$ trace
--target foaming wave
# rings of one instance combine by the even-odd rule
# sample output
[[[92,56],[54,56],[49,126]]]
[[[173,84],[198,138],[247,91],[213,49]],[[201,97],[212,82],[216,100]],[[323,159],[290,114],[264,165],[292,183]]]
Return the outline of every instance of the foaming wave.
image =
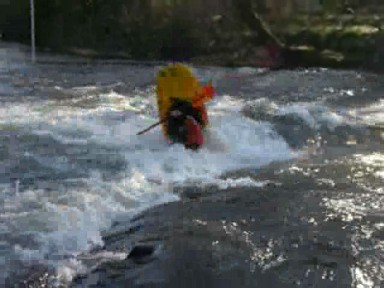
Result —
[[[368,125],[374,125],[383,126],[384,124],[384,101],[382,98],[381,100],[371,105],[365,107],[359,108],[349,111],[350,115],[355,118],[358,119]]]
[[[318,129],[324,126],[333,131],[338,126],[346,124],[351,124],[351,121],[339,113],[320,103],[311,103],[305,102],[283,105],[279,105],[265,98],[262,98],[248,102],[244,107],[243,112],[246,116],[256,120],[262,120],[273,121],[274,117],[279,116],[287,116],[291,115],[300,118],[308,126],[313,129]]]
[[[261,181],[257,181],[253,179],[250,177],[243,177],[239,178],[234,178],[220,179],[208,180],[202,183],[203,186],[212,186],[210,185],[216,186],[220,189],[224,190],[230,188],[251,187],[262,187],[269,183],[267,182]]]
[[[296,149],[316,143],[318,145],[325,143],[345,144],[348,145],[369,141],[369,133],[367,127],[362,121],[357,119],[344,109],[332,109],[324,104],[320,103],[311,103],[303,102],[284,105],[275,103],[264,98],[247,102],[243,109],[242,113],[249,118],[261,121],[268,121],[273,127],[285,140],[292,147]]]
[[[2,234],[9,247],[8,263],[20,260],[35,265],[43,265],[56,268],[62,282],[70,281],[72,276],[81,271],[82,267],[76,260],[76,255],[102,243],[100,231],[108,227],[114,218],[121,213],[132,215],[155,204],[179,200],[177,196],[171,193],[169,186],[156,184],[146,180],[142,174],[136,172],[116,181],[103,181],[100,174],[95,173],[89,178],[78,180],[70,185],[61,184],[54,190],[29,190],[14,195],[9,191],[5,191],[8,196],[4,200],[4,209],[0,214],[0,219],[4,220],[5,225],[2,229]],[[6,272],[8,267],[2,267]]]
[[[6,184],[2,199],[5,208],[0,214],[5,224],[2,228],[7,244],[8,262],[15,263],[8,268],[9,272],[18,270],[18,261],[27,262],[33,266],[39,264],[55,268],[62,281],[69,281],[72,276],[83,269],[76,256],[87,249],[102,244],[100,231],[108,227],[113,219],[121,214],[133,215],[142,210],[157,204],[179,200],[172,192],[172,183],[203,179],[215,182],[222,188],[245,185],[260,185],[248,179],[218,180],[223,172],[247,167],[256,168],[274,161],[289,159],[297,155],[267,122],[260,122],[247,118],[240,112],[244,102],[229,96],[219,97],[209,106],[210,124],[207,146],[198,151],[187,150],[181,145],[168,145],[158,127],[139,137],[137,132],[156,121],[156,109],[153,91],[147,95],[141,92],[127,98],[114,92],[104,94],[90,100],[88,95],[87,101],[96,101],[91,105],[79,105],[78,100],[64,106],[62,101],[51,100],[38,103],[13,103],[0,108],[0,124],[6,138],[11,126],[16,148],[14,154],[22,151],[41,164],[36,169],[46,169],[59,175],[68,174],[60,180],[36,179],[34,186],[23,185],[21,193],[14,194],[10,186]],[[110,158],[114,156],[125,161],[125,166],[115,167],[113,162],[104,161],[102,157]],[[19,159],[27,156],[18,154],[8,156]],[[19,167],[21,171],[28,171],[29,167]],[[106,170],[112,174],[106,178]],[[31,171],[32,175],[38,175],[37,171]],[[84,162],[88,159],[94,162]]]

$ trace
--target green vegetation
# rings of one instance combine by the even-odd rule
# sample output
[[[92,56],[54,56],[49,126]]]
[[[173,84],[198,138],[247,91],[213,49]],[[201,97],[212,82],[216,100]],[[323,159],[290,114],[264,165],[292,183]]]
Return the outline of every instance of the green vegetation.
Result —
[[[274,32],[287,46],[294,47],[306,46],[310,50],[318,51],[322,55],[328,58],[334,58],[336,62],[334,66],[353,67],[359,66],[364,67],[372,65],[376,54],[379,53],[377,41],[384,36],[382,30],[384,26],[384,12],[381,16],[369,14],[357,14],[353,15],[347,14],[339,14],[317,15],[310,17],[307,15],[299,15],[294,18],[289,19],[289,21],[276,24],[272,28]]]
[[[81,54],[92,57],[123,57],[142,60],[146,59],[189,60],[201,63],[225,65],[257,65],[265,53],[262,49],[273,43],[282,51],[283,61],[290,66],[305,66],[360,67],[369,66],[381,59],[384,53],[378,44],[378,40],[384,37],[382,31],[384,27],[384,9],[380,6],[368,6],[375,0],[359,1],[350,1],[352,8],[344,6],[342,0],[323,0],[321,11],[316,5],[313,11],[302,11],[309,8],[308,3],[317,3],[316,0],[303,0],[304,6],[297,6],[300,2],[287,0],[284,4],[289,11],[289,16],[275,13],[283,13],[281,1],[255,0],[212,1],[170,0],[36,0],[36,37],[38,48]],[[0,4],[0,32],[5,41],[29,42],[29,0],[12,0],[5,4]],[[266,25],[261,19],[265,19]]]
[[[183,55],[193,55],[200,52],[199,37],[192,21],[184,21],[182,14],[168,9],[156,11],[149,5],[150,1],[96,0],[36,0],[36,38],[39,48],[48,48],[62,52],[86,52],[93,51],[93,55],[101,54],[109,56],[128,57],[138,59],[155,59],[171,57],[179,57]],[[0,14],[0,30],[5,41],[18,41],[26,43],[29,41],[29,1],[23,0],[12,0]]]

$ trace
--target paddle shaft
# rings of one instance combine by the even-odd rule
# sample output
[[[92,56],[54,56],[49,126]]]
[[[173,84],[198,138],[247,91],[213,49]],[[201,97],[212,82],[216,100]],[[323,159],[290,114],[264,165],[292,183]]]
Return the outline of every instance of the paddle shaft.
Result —
[[[167,120],[169,118],[164,118],[166,119],[163,119],[157,122],[145,129],[137,133],[136,135],[141,135],[145,133],[159,125]]]

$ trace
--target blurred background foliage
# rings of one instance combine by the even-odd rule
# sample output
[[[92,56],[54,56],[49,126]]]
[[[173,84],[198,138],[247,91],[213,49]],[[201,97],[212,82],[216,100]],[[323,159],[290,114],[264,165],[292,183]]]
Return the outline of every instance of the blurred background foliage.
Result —
[[[252,58],[263,54],[258,49],[274,42],[281,47],[297,47],[302,50],[319,52],[315,55],[327,55],[340,62],[346,59],[351,63],[367,62],[369,57],[374,58],[382,45],[377,44],[382,37],[384,4],[379,0],[196,0],[35,0],[36,12],[36,38],[38,46],[42,49],[83,54],[88,56],[123,57],[138,59],[161,59],[186,60],[207,55],[211,58],[226,59],[226,64],[240,64],[249,62]],[[30,38],[29,9],[29,0],[0,0],[0,32],[4,41],[14,41],[28,43]]]

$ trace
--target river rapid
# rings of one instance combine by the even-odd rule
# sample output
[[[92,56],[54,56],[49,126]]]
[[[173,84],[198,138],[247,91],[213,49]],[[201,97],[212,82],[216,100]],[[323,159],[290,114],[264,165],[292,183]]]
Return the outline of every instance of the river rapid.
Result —
[[[186,150],[180,145],[168,146],[158,127],[139,137],[136,133],[157,121],[154,77],[162,64],[111,60],[93,60],[41,53],[36,64],[30,62],[27,48],[19,45],[0,43],[0,287],[13,287],[43,283],[51,287],[66,286],[79,274],[86,273],[90,268],[80,255],[104,246],[103,235],[117,219],[130,219],[142,211],[160,204],[180,201],[187,193],[217,193],[230,189],[238,193],[268,193],[269,185],[286,188],[270,194],[270,201],[277,203],[297,199],[294,210],[276,211],[282,222],[290,222],[290,233],[297,234],[297,238],[288,237],[284,225],[273,228],[265,215],[252,215],[260,220],[257,230],[242,230],[237,222],[214,223],[229,235],[243,241],[252,252],[247,263],[250,273],[257,267],[263,271],[276,270],[283,287],[381,287],[384,282],[384,83],[381,76],[365,72],[322,69],[272,71],[250,68],[191,67],[202,82],[212,79],[218,94],[208,106],[210,125],[207,146],[197,152]],[[98,261],[112,261],[126,258],[125,252],[114,252],[99,255]]]

